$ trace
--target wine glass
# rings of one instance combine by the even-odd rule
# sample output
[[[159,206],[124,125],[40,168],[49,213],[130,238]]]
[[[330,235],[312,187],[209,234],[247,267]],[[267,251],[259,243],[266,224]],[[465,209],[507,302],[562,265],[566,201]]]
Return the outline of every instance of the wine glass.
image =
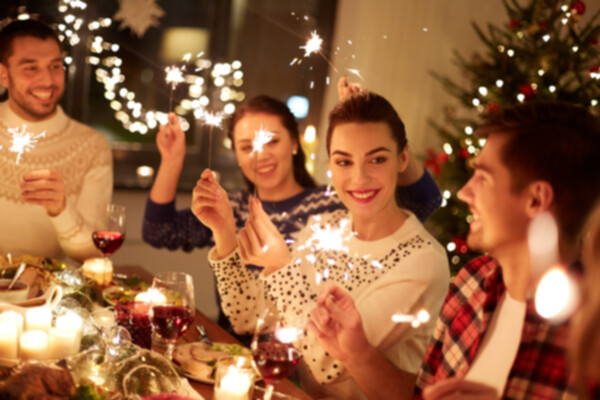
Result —
[[[101,214],[98,222],[92,234],[92,238],[96,247],[104,254],[105,267],[108,261],[108,257],[118,250],[122,244],[125,238],[126,211],[124,206],[116,204],[108,204]]]
[[[299,350],[302,331],[298,326],[298,321],[291,322],[287,322],[280,318],[273,306],[267,306],[266,310],[262,313],[257,322],[251,346],[252,355],[256,366],[265,382],[266,388],[264,396],[264,400],[270,400],[274,389],[273,384],[287,378],[295,369],[302,355]]]
[[[165,356],[167,359],[172,360],[172,355],[175,347],[175,343],[179,338],[185,334],[193,322],[195,309],[193,279],[189,274],[181,272],[162,272],[154,276],[151,289],[153,293],[150,300],[150,319],[155,332],[164,339],[167,345]]]

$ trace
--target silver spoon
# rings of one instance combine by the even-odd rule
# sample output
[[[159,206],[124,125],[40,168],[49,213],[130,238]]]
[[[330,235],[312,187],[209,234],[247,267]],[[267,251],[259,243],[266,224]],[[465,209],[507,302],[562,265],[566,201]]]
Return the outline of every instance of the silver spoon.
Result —
[[[27,264],[25,263],[21,263],[14,276],[12,280],[8,286],[7,290],[10,290],[14,284],[21,275],[25,269]]]

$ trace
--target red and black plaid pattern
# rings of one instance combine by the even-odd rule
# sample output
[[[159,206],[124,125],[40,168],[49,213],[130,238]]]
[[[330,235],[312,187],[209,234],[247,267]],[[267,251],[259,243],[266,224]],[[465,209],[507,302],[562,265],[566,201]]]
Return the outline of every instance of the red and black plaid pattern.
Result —
[[[417,379],[414,399],[421,399],[423,388],[450,377],[464,377],[473,361],[485,332],[500,298],[505,292],[501,269],[497,262],[489,257],[484,256],[473,260],[463,267],[453,281],[444,303],[425,356],[424,363]],[[505,399],[576,399],[573,375],[567,370],[566,351],[568,336],[568,323],[552,325],[537,315],[532,301],[528,301],[526,316],[519,349],[515,361],[509,374],[503,397]]]

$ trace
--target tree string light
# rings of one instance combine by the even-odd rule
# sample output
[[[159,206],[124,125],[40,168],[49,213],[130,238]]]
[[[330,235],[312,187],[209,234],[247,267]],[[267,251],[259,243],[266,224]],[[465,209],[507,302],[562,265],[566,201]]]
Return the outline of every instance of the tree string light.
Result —
[[[88,28],[90,39],[87,44],[88,50],[86,62],[95,67],[95,79],[104,86],[104,95],[114,113],[114,117],[121,123],[124,128],[133,133],[146,134],[151,129],[168,122],[167,113],[145,107],[141,102],[136,100],[136,93],[128,89],[125,85],[126,78],[121,69],[123,61],[119,56],[120,45],[105,40],[100,33],[101,30],[111,27],[113,21],[109,18],[103,17],[90,21],[85,21],[83,13],[87,6],[86,2],[79,0],[59,0],[58,10],[62,17],[62,22],[58,24],[59,39],[72,47],[82,44],[78,31]],[[202,57],[204,53],[199,53],[194,60],[190,52],[182,57],[183,64],[193,64],[193,68],[187,69],[195,72],[183,75],[184,83],[189,84],[187,96],[172,108],[179,114],[184,116],[193,111],[194,119],[200,119],[206,108],[210,105],[212,109],[218,109],[228,116],[235,111],[236,103],[243,101],[245,94],[239,90],[243,83],[243,74],[239,60],[229,63],[215,63]],[[182,118],[182,130],[189,130],[189,123]],[[65,64],[70,65],[73,60],[69,57],[65,57]],[[209,83],[212,89],[208,91]]]

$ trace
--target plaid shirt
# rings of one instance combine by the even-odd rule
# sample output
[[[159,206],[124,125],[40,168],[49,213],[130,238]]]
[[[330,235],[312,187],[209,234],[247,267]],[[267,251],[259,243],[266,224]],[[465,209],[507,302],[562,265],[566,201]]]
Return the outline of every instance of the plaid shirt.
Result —
[[[415,399],[421,399],[423,388],[453,376],[464,377],[472,364],[499,300],[505,292],[501,269],[497,262],[489,257],[484,256],[473,260],[463,267],[453,281],[444,303],[431,340],[427,349],[424,363],[418,376],[415,391]],[[503,396],[504,399],[577,399],[574,387],[574,375],[567,370],[566,352],[568,324],[552,325],[537,315],[532,301],[528,301],[526,317],[517,356],[508,377]]]

